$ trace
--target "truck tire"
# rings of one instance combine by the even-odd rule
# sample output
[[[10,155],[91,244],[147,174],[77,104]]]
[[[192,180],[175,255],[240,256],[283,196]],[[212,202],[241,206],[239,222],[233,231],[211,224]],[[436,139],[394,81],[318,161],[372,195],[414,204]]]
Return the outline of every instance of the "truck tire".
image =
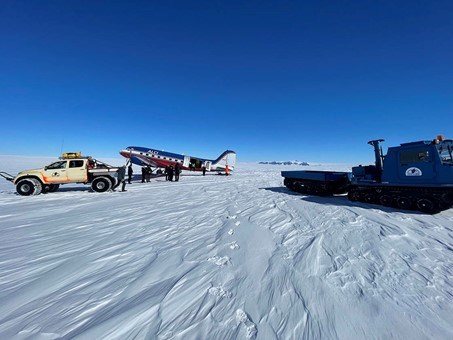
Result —
[[[21,180],[17,183],[16,188],[16,190],[19,194],[23,196],[38,195],[42,192],[42,185],[40,181],[36,179],[32,178],[27,178],[22,180]]]
[[[108,191],[112,187],[112,183],[110,179],[107,177],[100,176],[102,177],[98,177],[93,180],[91,186],[92,190],[96,192],[104,192]]]

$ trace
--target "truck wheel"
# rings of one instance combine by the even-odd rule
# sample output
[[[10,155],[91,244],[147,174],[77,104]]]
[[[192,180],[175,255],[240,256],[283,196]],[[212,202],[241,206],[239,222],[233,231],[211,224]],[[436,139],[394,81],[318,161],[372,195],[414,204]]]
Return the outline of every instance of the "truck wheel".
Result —
[[[27,196],[34,195],[38,195],[41,193],[42,189],[42,184],[37,180],[32,178],[28,178],[26,179],[20,180],[16,186],[16,190],[20,195]]]
[[[99,192],[105,192],[109,190],[112,186],[112,182],[106,177],[98,177],[94,179],[91,186],[94,191]]]

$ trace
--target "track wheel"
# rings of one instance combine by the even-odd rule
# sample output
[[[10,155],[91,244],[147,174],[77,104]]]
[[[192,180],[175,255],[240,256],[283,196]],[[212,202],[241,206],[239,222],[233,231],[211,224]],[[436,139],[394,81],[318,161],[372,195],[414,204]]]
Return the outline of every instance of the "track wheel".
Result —
[[[98,177],[94,179],[91,186],[94,191],[99,192],[105,192],[109,190],[112,186],[112,184],[110,180],[106,177]]]
[[[375,199],[376,199],[374,194],[368,193],[370,194],[366,194],[364,198],[364,201],[367,203],[375,203]]]
[[[379,201],[381,205],[389,207],[392,206],[393,200],[391,196],[389,195],[384,195],[386,194],[379,196]]]
[[[410,199],[408,197],[402,196],[397,198],[397,204],[399,208],[404,209],[410,209],[412,207],[412,203]]]
[[[427,198],[422,198],[417,201],[417,208],[421,211],[427,213],[434,213],[435,211],[435,205],[433,201],[431,199]]]
[[[348,199],[351,201],[359,201],[361,197],[360,193],[357,191],[352,191],[348,192]]]

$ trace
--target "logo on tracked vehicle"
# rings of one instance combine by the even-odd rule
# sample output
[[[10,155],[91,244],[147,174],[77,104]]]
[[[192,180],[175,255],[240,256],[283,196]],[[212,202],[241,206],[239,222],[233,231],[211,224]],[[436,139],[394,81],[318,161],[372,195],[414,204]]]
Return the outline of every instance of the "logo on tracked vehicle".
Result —
[[[413,167],[411,167],[407,169],[405,173],[406,176],[422,176],[422,172],[419,168]]]

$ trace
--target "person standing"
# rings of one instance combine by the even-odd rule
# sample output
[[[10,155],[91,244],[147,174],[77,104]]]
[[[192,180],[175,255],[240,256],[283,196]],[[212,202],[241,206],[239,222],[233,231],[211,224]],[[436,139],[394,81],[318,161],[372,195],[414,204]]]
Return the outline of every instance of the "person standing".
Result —
[[[227,164],[225,167],[225,173],[227,177],[229,174],[229,168]]]
[[[169,166],[168,173],[168,179],[169,181],[173,181],[173,178],[174,172],[173,168],[170,164]]]
[[[168,164],[165,168],[165,178],[167,182],[169,179],[169,166]]]
[[[133,172],[132,164],[131,163],[128,167],[128,184],[132,184],[131,183]]]
[[[181,171],[181,170],[180,166],[178,162],[176,162],[175,167],[175,181],[179,181],[179,175]]]
[[[146,171],[146,167],[144,166],[142,166],[141,171],[141,183],[144,183],[145,181]]]
[[[205,176],[206,170],[206,166],[204,165],[203,164],[202,171],[203,176]]]
[[[150,166],[147,166],[146,169],[146,182],[150,182],[151,174],[152,172]]]

